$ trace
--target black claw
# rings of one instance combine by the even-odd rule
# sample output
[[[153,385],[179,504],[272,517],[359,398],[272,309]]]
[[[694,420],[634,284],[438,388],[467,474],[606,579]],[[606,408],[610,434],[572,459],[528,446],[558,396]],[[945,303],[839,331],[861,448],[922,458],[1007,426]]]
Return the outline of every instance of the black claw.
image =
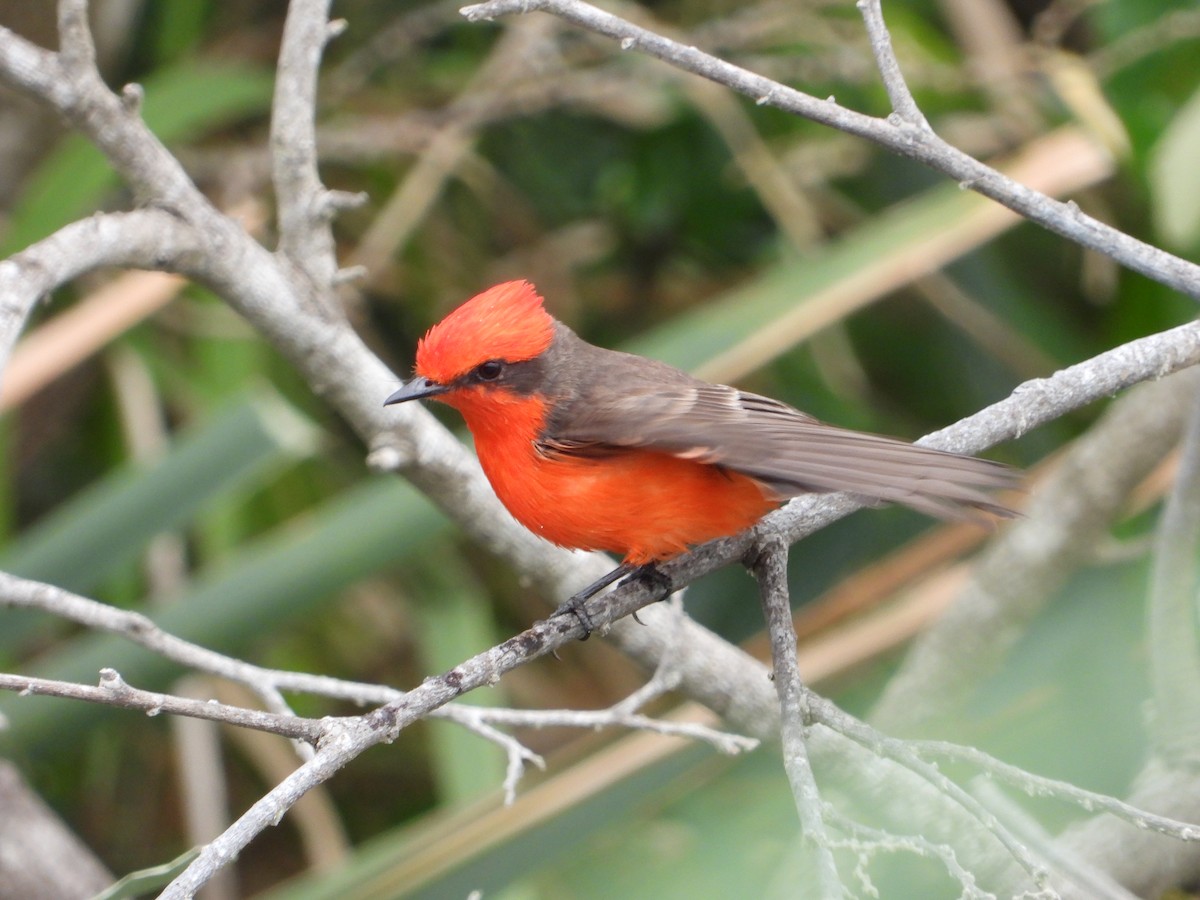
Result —
[[[661,591],[661,595],[656,600],[666,599],[673,592],[673,585],[669,577],[659,569],[655,563],[651,562],[637,566],[622,564],[599,579],[575,594],[555,610],[551,618],[567,614],[574,615],[585,631],[581,640],[587,640],[594,629],[594,621],[586,609],[587,600],[618,580],[623,584],[635,579],[644,581]],[[634,612],[633,617],[640,624],[644,624]]]
[[[576,594],[569,599],[555,610],[550,618],[554,618],[563,615],[574,615],[585,632],[579,640],[587,640],[594,629],[594,623],[586,608],[586,598]]]
[[[639,566],[630,573],[629,579],[637,578],[661,592],[661,596],[657,597],[655,602],[667,599],[673,591],[673,584],[670,578],[655,563],[651,562]]]
[[[594,629],[594,623],[590,615],[586,609],[586,599],[581,599],[576,603],[572,603],[577,598],[573,598],[568,603],[565,610],[560,606],[560,610],[573,614],[583,629],[583,634],[580,640],[586,642]]]
[[[587,599],[591,596],[586,589],[571,597],[552,612],[551,619],[564,615],[573,615],[583,628],[584,633],[580,640],[587,640],[594,629],[594,623],[586,608]]]
[[[551,617],[567,614],[573,614],[585,631],[581,640],[587,640],[594,629],[594,623],[586,608],[587,600],[631,571],[630,567],[622,564],[572,596],[555,610]]]

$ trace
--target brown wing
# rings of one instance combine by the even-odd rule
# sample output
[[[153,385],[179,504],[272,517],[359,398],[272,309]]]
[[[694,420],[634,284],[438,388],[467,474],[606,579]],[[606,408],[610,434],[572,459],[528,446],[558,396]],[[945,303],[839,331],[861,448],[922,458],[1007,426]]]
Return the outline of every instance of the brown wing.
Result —
[[[626,446],[651,449],[732,469],[761,481],[783,498],[811,492],[847,491],[870,499],[899,503],[938,518],[968,518],[970,508],[1010,517],[1013,511],[997,503],[987,492],[1016,485],[1017,473],[1000,463],[924,448],[890,438],[829,426],[781,402],[726,386],[704,383],[664,364],[607,350],[592,359],[591,376],[578,382],[543,438],[547,449],[560,453],[601,453]]]

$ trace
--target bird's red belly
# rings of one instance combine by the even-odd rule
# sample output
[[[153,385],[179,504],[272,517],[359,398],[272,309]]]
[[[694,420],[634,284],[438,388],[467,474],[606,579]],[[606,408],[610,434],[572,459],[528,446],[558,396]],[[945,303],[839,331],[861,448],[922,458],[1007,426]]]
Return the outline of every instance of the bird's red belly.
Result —
[[[716,467],[650,451],[634,450],[591,458],[546,459],[535,454],[520,465],[506,464],[481,452],[481,462],[500,499],[518,521],[537,535],[564,547],[615,552],[634,565],[666,559],[702,542],[742,531],[779,504],[748,477]]]

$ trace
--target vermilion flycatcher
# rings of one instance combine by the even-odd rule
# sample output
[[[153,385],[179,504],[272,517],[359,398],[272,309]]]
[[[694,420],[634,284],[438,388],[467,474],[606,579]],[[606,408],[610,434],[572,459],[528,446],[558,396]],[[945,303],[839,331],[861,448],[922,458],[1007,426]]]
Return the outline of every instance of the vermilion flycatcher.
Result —
[[[805,493],[845,491],[873,500],[896,502],[941,518],[963,517],[972,508],[1003,516],[1013,515],[985,492],[1014,485],[1014,470],[994,462],[920,447],[897,440],[826,425],[784,403],[726,386],[706,383],[664,363],[587,344],[545,311],[541,297],[529,282],[515,281],[494,286],[464,303],[427,332],[417,348],[415,377],[385,400],[385,405],[432,397],[459,409],[473,434],[480,463],[500,500],[520,523],[539,536],[564,547],[615,552],[623,557],[623,565],[563,605],[589,627],[582,601],[620,576],[684,552],[690,546],[739,532],[788,499]]]

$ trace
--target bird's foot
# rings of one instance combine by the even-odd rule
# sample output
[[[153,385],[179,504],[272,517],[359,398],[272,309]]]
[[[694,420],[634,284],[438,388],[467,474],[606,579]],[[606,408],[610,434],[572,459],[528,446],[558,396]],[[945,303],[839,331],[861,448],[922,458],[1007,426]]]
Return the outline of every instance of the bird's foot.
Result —
[[[580,640],[587,640],[594,629],[594,621],[586,608],[587,601],[605,588],[619,580],[623,583],[636,579],[643,581],[662,591],[662,595],[655,600],[661,600],[670,595],[673,587],[670,579],[652,562],[636,566],[622,564],[569,598],[554,611],[551,618],[568,614],[574,615],[585,632]]]

